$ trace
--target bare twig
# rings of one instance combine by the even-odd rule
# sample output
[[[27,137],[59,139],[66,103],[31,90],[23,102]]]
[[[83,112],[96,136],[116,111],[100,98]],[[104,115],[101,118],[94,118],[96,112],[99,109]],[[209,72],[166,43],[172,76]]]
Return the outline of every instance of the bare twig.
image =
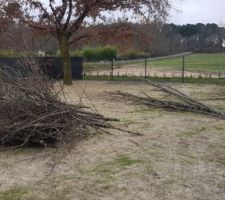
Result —
[[[22,65],[22,63],[20,63],[21,68],[23,66],[26,73],[22,75],[6,67],[0,69],[0,142],[2,146],[9,145],[15,148],[32,145],[45,146],[56,146],[76,140],[80,139],[89,135],[93,135],[105,129],[115,128],[109,123],[117,120],[115,119],[107,118],[100,114],[93,111],[87,107],[81,104],[69,104],[61,99],[61,97],[53,81],[50,81],[41,71],[35,59],[27,58],[27,62]],[[62,91],[62,87],[58,89]]]
[[[143,79],[144,82],[149,85],[155,88],[163,94],[166,94],[167,97],[170,97],[170,100],[154,98],[142,91],[141,90],[142,95],[140,96],[124,92],[116,91],[118,92],[106,92],[115,99],[133,103],[138,104],[142,104],[159,108],[169,109],[170,110],[181,111],[199,113],[212,116],[215,117],[225,120],[225,113],[221,112],[218,111],[190,97],[174,88],[170,86],[148,80]]]

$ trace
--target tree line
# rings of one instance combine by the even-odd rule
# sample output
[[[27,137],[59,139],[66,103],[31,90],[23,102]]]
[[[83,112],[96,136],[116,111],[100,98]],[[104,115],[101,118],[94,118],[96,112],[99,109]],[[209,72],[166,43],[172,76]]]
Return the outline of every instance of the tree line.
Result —
[[[210,23],[206,24],[198,23],[196,24],[178,25],[172,24],[168,24],[164,25],[164,29],[171,41],[171,51],[184,50],[202,52],[222,52],[224,49],[225,33],[225,29],[224,27],[220,27],[216,24],[215,23],[209,24]]]
[[[77,35],[80,39],[72,42],[70,45],[70,51],[72,52],[79,51],[87,47],[92,48],[97,50],[100,47],[112,46],[112,49],[116,47],[121,56],[122,55],[133,54],[133,56],[162,56],[188,51],[203,53],[207,53],[224,52],[225,38],[225,27],[220,27],[216,24],[188,24],[184,25],[166,24],[163,23],[159,24],[155,22],[142,24],[138,23],[130,23],[120,20],[116,22],[105,24],[100,24],[88,27]],[[16,40],[16,45],[22,48],[23,42],[30,45],[34,51],[42,51],[52,55],[59,55],[59,44],[56,38],[55,38],[48,33],[42,33],[23,24],[15,22],[10,24],[6,30],[1,34],[0,41],[0,50],[11,50]],[[13,55],[11,51],[9,51],[9,55]],[[8,55],[6,51],[4,55]]]
[[[208,53],[223,52],[225,43],[225,27],[220,27],[216,24],[204,24],[200,23],[194,24],[179,25],[164,23],[153,22],[149,23],[129,23],[122,21],[118,21],[111,24],[100,24],[94,28],[99,31],[94,32],[101,32],[98,30],[113,30],[113,34],[117,30],[116,34],[110,36],[109,38],[106,33],[106,37],[102,37],[99,35],[95,39],[90,41],[82,40],[72,45],[72,48],[81,48],[87,44],[92,47],[110,45],[116,45],[122,51],[131,51],[132,50],[138,52],[142,55],[144,54],[151,56],[160,56],[173,54],[182,52],[186,51],[190,51],[202,53]],[[120,32],[118,27],[126,27],[125,29]]]

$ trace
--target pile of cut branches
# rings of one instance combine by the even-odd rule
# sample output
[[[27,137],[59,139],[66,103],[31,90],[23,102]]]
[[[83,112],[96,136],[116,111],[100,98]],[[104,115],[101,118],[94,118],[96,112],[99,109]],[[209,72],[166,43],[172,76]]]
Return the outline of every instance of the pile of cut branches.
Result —
[[[190,112],[199,113],[216,117],[225,120],[225,113],[221,112],[218,111],[190,97],[174,88],[170,86],[159,83],[154,82],[150,80],[143,80],[145,83],[151,86],[159,92],[160,92],[162,97],[160,98],[151,97],[151,96],[142,91],[140,96],[124,92],[117,91],[115,92],[107,92],[114,100],[116,99],[121,101],[130,102],[136,104],[149,106],[159,108],[163,108],[168,110],[177,111],[183,111]]]
[[[97,133],[101,130],[107,132],[106,130],[109,129],[114,128],[110,122],[115,120],[113,119],[106,118],[102,115],[92,111],[91,109],[81,105],[71,105],[62,100],[58,90],[55,89],[53,81],[51,81],[38,70],[32,70],[37,67],[30,67],[29,73],[24,77],[13,71],[5,68],[0,68],[0,142],[2,146],[22,147],[25,146],[55,146],[82,138],[88,135],[92,135]]]

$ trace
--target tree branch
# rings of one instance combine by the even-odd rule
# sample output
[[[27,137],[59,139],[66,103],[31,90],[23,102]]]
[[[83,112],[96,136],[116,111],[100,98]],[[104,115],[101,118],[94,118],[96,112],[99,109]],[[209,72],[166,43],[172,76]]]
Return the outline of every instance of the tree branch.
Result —
[[[66,24],[65,22],[63,30],[66,30],[68,28],[70,20],[71,20],[72,15],[72,11],[73,7],[72,0],[69,0],[69,8],[68,15],[66,20]]]

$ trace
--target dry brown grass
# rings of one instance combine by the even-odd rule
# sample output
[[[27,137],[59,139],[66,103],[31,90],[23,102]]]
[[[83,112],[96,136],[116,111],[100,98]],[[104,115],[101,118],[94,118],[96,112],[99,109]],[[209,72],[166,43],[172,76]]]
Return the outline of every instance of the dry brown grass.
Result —
[[[147,86],[138,82],[111,82],[79,81],[70,86],[65,88],[68,99],[71,103],[82,100],[84,104],[96,109],[107,117],[116,117],[120,119],[119,127],[141,132],[145,136],[136,136],[112,130],[111,135],[98,135],[82,142],[68,154],[59,160],[52,174],[47,176],[52,165],[55,161],[51,155],[54,150],[25,149],[9,152],[0,153],[0,199],[9,200],[19,199],[26,200],[35,199],[48,200],[119,200],[147,200],[151,199],[158,200],[164,199],[169,200],[210,200],[214,199],[221,200],[225,199],[225,132],[225,126],[224,121],[209,117],[190,113],[169,112],[158,109],[150,109],[143,106],[136,106],[108,100],[101,92],[106,91],[113,91],[120,90],[137,94],[140,89],[157,96],[158,95]],[[224,101],[211,99],[215,97],[225,97],[223,86],[209,85],[172,85],[216,108],[225,109]],[[35,154],[37,159],[31,160],[34,156]]]

